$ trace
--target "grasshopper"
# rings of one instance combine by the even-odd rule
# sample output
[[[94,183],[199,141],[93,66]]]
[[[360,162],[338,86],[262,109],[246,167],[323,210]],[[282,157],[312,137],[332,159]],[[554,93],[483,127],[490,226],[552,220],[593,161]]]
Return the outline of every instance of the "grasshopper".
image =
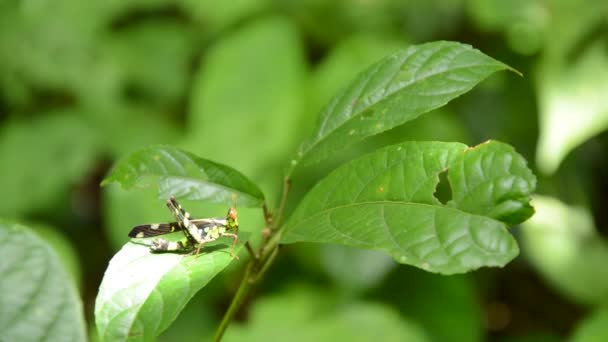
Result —
[[[132,238],[147,238],[172,233],[178,231],[182,231],[186,237],[186,241],[172,241],[162,238],[153,239],[150,245],[150,250],[154,252],[184,252],[193,251],[196,246],[196,251],[195,255],[199,255],[201,247],[208,242],[214,241],[222,237],[229,237],[233,239],[231,251],[231,256],[238,259],[238,257],[233,253],[238,239],[238,230],[239,226],[238,221],[237,212],[234,207],[229,208],[226,217],[214,218],[192,219],[191,215],[181,207],[174,196],[167,200],[167,206],[175,218],[177,222],[148,224],[134,226],[128,235]]]

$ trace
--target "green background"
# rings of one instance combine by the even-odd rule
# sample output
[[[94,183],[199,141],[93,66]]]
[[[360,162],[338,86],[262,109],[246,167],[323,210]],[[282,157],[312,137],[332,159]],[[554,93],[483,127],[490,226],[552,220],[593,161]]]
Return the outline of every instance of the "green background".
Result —
[[[386,340],[507,341],[601,340],[608,332],[607,212],[604,208],[608,198],[608,26],[608,2],[587,0],[431,0],[351,0],[117,1],[44,0],[40,1],[2,1],[0,13],[0,217],[29,224],[55,249],[79,288],[88,326],[93,327],[93,306],[101,278],[111,256],[126,242],[129,229],[135,224],[166,221],[171,217],[153,190],[127,192],[114,185],[98,187],[114,162],[125,154],[154,143],[173,144],[208,159],[230,165],[258,183],[272,204],[277,199],[283,171],[298,145],[311,131],[322,107],[343,86],[369,64],[409,44],[438,40],[465,42],[520,71],[524,77],[500,72],[442,109],[373,138],[342,153],[344,160],[382,145],[409,140],[456,141],[471,145],[495,138],[516,147],[539,177],[535,217],[512,231],[523,249],[520,256],[503,269],[483,269],[467,275],[444,277],[397,264],[382,253],[326,245],[298,244],[287,247],[225,337],[229,340],[281,339],[306,326],[310,331],[301,339],[346,338],[340,332],[354,327],[384,330]],[[238,283],[242,264],[235,263],[200,292],[159,340],[201,341],[211,336]],[[295,175],[291,206],[309,190],[310,186],[343,160],[338,158]],[[184,206],[196,216],[224,216],[225,207],[186,201]],[[258,210],[240,209],[241,226],[262,224]],[[371,337],[353,330],[353,336],[366,340]]]

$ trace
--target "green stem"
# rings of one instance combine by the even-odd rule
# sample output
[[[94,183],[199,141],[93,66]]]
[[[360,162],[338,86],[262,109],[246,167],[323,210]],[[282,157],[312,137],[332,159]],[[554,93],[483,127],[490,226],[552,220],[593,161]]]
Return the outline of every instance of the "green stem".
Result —
[[[217,342],[221,341],[223,335],[248,294],[251,290],[254,283],[252,280],[252,274],[254,270],[253,260],[251,260],[248,265],[246,271],[242,280],[236,293],[217,330],[214,337],[214,341]]]
[[[279,207],[275,216],[269,215],[268,209],[264,207],[264,214],[266,226],[270,226],[271,234],[269,238],[264,240],[259,250],[259,253],[254,253],[250,245],[245,244],[251,256],[244,275],[228,309],[224,315],[214,337],[214,341],[218,342],[222,339],[223,335],[237,312],[255,284],[260,280],[273,263],[278,253],[280,237],[283,227],[279,226],[285,207],[291,183],[290,179],[286,177],[283,184],[283,192]]]

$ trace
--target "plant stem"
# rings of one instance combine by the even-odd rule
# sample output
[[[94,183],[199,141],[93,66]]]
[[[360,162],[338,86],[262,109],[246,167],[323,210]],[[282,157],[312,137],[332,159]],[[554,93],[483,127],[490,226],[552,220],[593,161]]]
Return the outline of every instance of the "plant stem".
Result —
[[[279,207],[275,215],[270,215],[265,205],[263,207],[265,222],[270,229],[270,234],[269,238],[263,240],[258,253],[254,253],[250,245],[247,241],[246,246],[251,256],[244,275],[240,283],[239,287],[232,300],[228,309],[224,315],[214,337],[214,341],[218,342],[222,339],[223,335],[231,322],[234,316],[238,311],[247,296],[251,291],[254,285],[258,282],[273,263],[278,253],[280,237],[283,227],[280,227],[282,215],[285,208],[291,184],[291,180],[287,177],[284,178],[282,195]]]
[[[252,277],[251,279],[254,268],[254,261],[250,260],[244,275],[242,279],[238,289],[228,309],[224,315],[220,324],[216,332],[214,337],[214,341],[219,342],[222,338],[225,331],[243,302],[246,297],[250,291],[253,284]]]

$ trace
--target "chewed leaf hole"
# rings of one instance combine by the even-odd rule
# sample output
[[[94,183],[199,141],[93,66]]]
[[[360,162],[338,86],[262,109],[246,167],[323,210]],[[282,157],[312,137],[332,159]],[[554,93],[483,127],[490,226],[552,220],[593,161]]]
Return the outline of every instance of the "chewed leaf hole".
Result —
[[[447,204],[452,198],[452,190],[447,177],[448,173],[447,169],[439,173],[439,181],[435,189],[434,196],[439,201],[443,204]]]

